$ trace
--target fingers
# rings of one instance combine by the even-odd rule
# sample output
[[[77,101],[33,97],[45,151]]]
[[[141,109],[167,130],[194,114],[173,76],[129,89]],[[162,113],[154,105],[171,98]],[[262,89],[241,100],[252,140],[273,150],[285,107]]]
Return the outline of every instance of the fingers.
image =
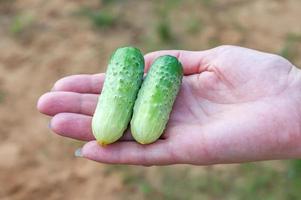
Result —
[[[51,121],[50,124],[50,128],[56,133],[62,136],[80,140],[87,141],[95,140],[95,139],[92,133],[91,126],[92,117],[84,115],[79,114],[67,113],[61,113],[59,114],[54,116]]]
[[[205,71],[208,66],[208,57],[211,53],[212,50],[200,51],[195,51],[175,50],[164,50],[160,51],[157,51],[149,53],[145,55],[145,70],[147,71],[156,58],[160,56],[167,55],[171,55],[176,57],[182,64],[185,76],[186,75],[187,75],[199,73]]]
[[[67,91],[81,93],[86,93],[99,94],[102,88],[105,76],[104,73],[100,73],[102,74],[88,75],[85,74],[81,75],[74,75],[65,77],[57,81],[54,86],[52,90],[53,91]]]
[[[147,71],[155,59],[160,56],[165,55],[171,55],[177,57],[183,65],[184,73],[186,75],[198,73],[205,71],[208,66],[209,61],[209,57],[212,57],[214,49],[202,51],[195,51],[173,50],[165,50],[152,52],[145,55],[145,71]],[[102,73],[101,74],[89,75],[85,74],[81,75],[74,75],[65,77],[57,81],[53,87],[52,91],[67,91],[71,92],[84,93],[99,94],[102,88],[106,74]]]
[[[68,113],[61,113],[56,115],[52,118],[52,119],[50,123],[50,128],[56,133],[62,136],[71,138],[79,140],[88,141],[95,140],[95,138],[93,135],[91,126],[92,122],[92,117],[90,116],[80,114]],[[130,132],[130,130],[127,130],[120,139],[120,141],[133,141],[133,138]]]
[[[165,50],[153,52],[149,53],[145,55],[145,71],[147,71],[155,59],[160,56],[165,55],[172,55],[178,58],[183,65],[184,73],[186,75],[198,73],[205,71],[208,66],[209,58],[213,53],[213,49],[209,50],[203,51],[195,51],[173,50]],[[51,91],[65,91],[81,93],[99,94],[102,88],[106,74],[102,73],[101,74],[89,75],[85,74],[81,75],[74,75],[65,77],[57,81]]]
[[[37,107],[39,111],[47,115],[53,116],[59,113],[67,112],[72,113],[76,113],[88,115],[93,115],[93,114],[95,110],[98,98],[98,95],[94,94],[82,94],[71,92],[49,92],[51,93],[47,93],[40,97],[38,101]]]
[[[81,150],[81,156],[101,163],[118,164],[144,165],[146,166],[155,165],[164,165],[177,163],[176,159],[173,155],[172,148],[171,150],[168,140],[159,140],[154,143],[147,145],[142,145],[135,142],[117,142],[104,147],[99,146],[96,141],[92,141],[85,144]]]

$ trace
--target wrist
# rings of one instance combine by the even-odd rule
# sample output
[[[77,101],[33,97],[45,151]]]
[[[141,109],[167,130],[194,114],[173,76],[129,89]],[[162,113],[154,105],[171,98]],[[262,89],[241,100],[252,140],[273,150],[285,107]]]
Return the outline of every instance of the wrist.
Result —
[[[294,66],[293,67],[289,74],[289,86],[287,92],[288,103],[286,106],[288,112],[287,113],[287,117],[288,121],[284,127],[290,132],[288,132],[290,136],[285,148],[288,151],[284,151],[286,155],[286,158],[291,158],[295,159],[297,158],[301,158],[301,70]]]
[[[297,89],[296,93],[297,97],[296,96],[297,100],[297,108],[299,115],[299,120],[298,118],[300,126],[299,133],[301,136],[301,70],[297,68]],[[301,141],[300,142],[301,144]]]
[[[295,92],[295,96],[296,100],[297,108],[301,116],[301,69],[296,67],[294,67],[295,71],[295,79],[294,83],[295,81],[294,87],[296,91]]]
[[[297,136],[297,140],[298,146],[297,144],[298,149],[297,158],[301,158],[301,71],[299,68],[295,67],[296,71],[296,75],[295,90],[294,94],[295,98],[296,107],[297,115],[297,124],[298,124],[296,132]]]

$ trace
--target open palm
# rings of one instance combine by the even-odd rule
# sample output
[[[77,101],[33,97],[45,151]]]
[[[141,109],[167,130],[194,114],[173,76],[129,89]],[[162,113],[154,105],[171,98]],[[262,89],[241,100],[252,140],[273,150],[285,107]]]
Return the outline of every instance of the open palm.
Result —
[[[158,165],[184,163],[195,164],[204,164],[242,162],[271,159],[278,159],[295,157],[301,154],[300,140],[301,136],[301,124],[300,98],[301,72],[286,60],[278,56],[239,47],[229,46],[223,46],[208,50],[196,52],[186,51],[159,51],[145,55],[147,69],[157,56],[168,54],[176,56],[183,64],[185,76],[183,80],[181,89],[174,106],[165,132],[161,139],[152,144],[144,146],[134,142],[128,131],[121,140],[106,147],[100,147],[94,140],[91,130],[91,120],[96,106],[98,95],[104,80],[104,74],[92,75],[79,75],[67,77],[60,80],[55,84],[53,91],[42,96],[38,104],[38,109],[43,113],[54,116],[51,122],[51,129],[61,135],[81,140],[89,141],[80,151],[81,156],[104,163],[117,163],[147,165]]]

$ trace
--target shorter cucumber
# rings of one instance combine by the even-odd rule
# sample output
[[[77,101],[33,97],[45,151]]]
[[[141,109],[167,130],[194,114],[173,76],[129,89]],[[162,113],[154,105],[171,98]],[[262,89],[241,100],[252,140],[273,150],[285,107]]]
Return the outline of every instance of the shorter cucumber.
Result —
[[[155,141],[160,137],[164,130],[168,121],[171,110],[177,95],[180,88],[181,82],[183,75],[183,71],[181,63],[173,56],[166,55],[160,57],[155,60],[150,69],[142,85],[135,103],[133,116],[131,122],[131,131],[133,136],[136,141],[142,144],[146,144],[151,143]]]
[[[99,144],[104,145],[112,143],[119,139],[127,128],[132,115],[133,107],[140,87],[143,79],[144,65],[144,59],[139,49],[131,47],[125,47],[121,48],[118,48],[112,56],[107,70],[104,85],[101,93],[98,102],[92,121],[92,132]]]

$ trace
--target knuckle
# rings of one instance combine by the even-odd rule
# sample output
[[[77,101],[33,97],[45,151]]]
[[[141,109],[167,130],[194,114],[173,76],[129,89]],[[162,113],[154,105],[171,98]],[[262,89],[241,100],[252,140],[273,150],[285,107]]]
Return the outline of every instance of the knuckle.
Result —
[[[285,67],[290,66],[292,65],[290,61],[289,61],[285,58],[279,55],[274,54],[270,54],[270,57],[269,62],[271,66],[281,68]]]

